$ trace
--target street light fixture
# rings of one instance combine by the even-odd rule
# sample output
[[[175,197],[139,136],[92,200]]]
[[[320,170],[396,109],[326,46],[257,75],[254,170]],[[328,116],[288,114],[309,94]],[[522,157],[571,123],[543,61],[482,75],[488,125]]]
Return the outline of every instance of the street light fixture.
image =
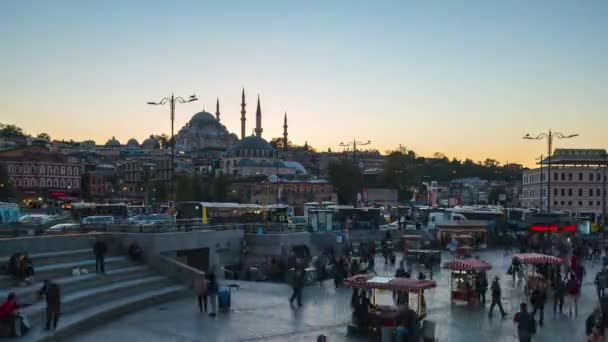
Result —
[[[175,170],[174,161],[174,144],[175,146],[174,137],[174,130],[175,108],[175,103],[187,103],[199,100],[194,94],[190,95],[188,99],[185,99],[181,97],[175,97],[172,93],[171,97],[164,98],[158,102],[147,102],[147,104],[152,105],[164,105],[168,103],[170,106],[171,133],[171,173],[170,177],[171,193],[171,199],[174,206],[175,200],[174,175],[174,168]]]
[[[580,135],[576,134],[565,135],[561,133],[557,132],[552,132],[550,129],[548,133],[541,133],[536,136],[531,136],[529,133],[524,136],[523,139],[530,140],[538,140],[547,139],[548,145],[548,155],[547,160],[548,166],[547,189],[547,212],[550,213],[551,199],[551,168],[552,148],[553,138],[566,139],[576,137]],[[542,166],[542,160],[541,163]]]

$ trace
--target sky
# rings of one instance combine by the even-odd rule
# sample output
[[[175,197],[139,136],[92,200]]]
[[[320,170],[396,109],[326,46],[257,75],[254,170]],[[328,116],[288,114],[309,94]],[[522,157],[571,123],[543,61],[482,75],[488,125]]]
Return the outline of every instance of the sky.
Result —
[[[340,150],[340,142],[371,140],[369,147],[383,151],[404,146],[428,157],[437,151],[451,157],[481,160],[488,158],[531,165],[541,153],[546,153],[546,142],[521,140],[522,135],[553,131],[580,134],[578,138],[555,142],[556,147],[608,148],[608,1],[523,1],[335,1],[140,1],[108,0],[102,1],[22,0],[3,3],[0,19],[0,122],[19,125],[31,134],[46,132],[53,138],[82,140],[91,138],[102,144],[113,136],[124,143],[133,137],[141,141],[151,134],[170,133],[169,108],[145,105],[173,94],[186,97],[195,93],[200,101],[176,106],[176,132],[199,110],[215,111],[216,98],[220,98],[221,120],[231,132],[240,134],[240,97],[243,86],[247,97],[247,134],[254,129],[256,98],[261,98],[265,139],[282,135],[283,113],[287,112],[290,140],[299,145],[306,141],[320,150]]]

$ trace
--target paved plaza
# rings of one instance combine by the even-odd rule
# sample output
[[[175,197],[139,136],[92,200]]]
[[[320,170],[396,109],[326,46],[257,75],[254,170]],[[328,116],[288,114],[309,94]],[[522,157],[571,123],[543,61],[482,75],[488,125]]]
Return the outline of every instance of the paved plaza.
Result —
[[[331,280],[322,285],[310,286],[304,289],[304,306],[300,308],[291,307],[288,300],[291,290],[287,285],[276,284],[265,286],[258,286],[254,283],[232,292],[232,310],[228,313],[223,313],[214,318],[198,313],[194,296],[147,309],[140,312],[128,315],[73,338],[73,342],[114,341],[256,341],[315,341],[318,334],[326,334],[330,342],[347,341],[364,341],[346,335],[346,328],[351,316],[350,303],[351,289],[335,289]],[[507,318],[501,319],[496,307],[494,318],[488,318],[487,307],[471,307],[452,305],[449,299],[449,272],[442,271],[433,275],[439,287],[426,293],[429,319],[436,322],[436,337],[439,342],[452,341],[517,341],[512,319],[524,297],[522,288],[515,288],[506,271],[511,259],[497,252],[481,252],[480,257],[492,263],[494,267],[489,276],[500,275],[503,292],[503,305],[508,314]],[[587,273],[579,306],[579,316],[575,319],[564,317],[553,318],[552,310],[553,304],[551,292],[545,310],[545,325],[539,328],[533,341],[569,342],[584,341],[584,321],[597,301],[592,279],[600,266],[587,264]],[[377,258],[376,269],[383,273],[393,273],[392,269],[384,269],[382,258]],[[377,300],[382,303],[392,302],[391,293],[382,293]],[[448,254],[444,254],[443,261],[451,258]]]

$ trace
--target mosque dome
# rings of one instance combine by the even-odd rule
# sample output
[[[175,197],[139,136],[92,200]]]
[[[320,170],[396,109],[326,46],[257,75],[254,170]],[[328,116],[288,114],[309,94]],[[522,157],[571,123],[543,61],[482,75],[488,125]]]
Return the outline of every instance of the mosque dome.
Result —
[[[120,147],[121,145],[121,143],[113,137],[111,138],[113,139],[108,140],[105,145],[107,147]]]
[[[202,111],[197,113],[191,118],[190,123],[189,121],[190,126],[198,126],[206,124],[212,122],[217,122],[216,118],[212,114],[205,111]]]
[[[130,138],[132,139],[129,139],[126,145],[129,147],[136,148],[140,147],[139,146],[139,142],[134,138]]]
[[[227,153],[228,157],[273,157],[274,149],[267,141],[260,137],[254,136],[250,136],[241,140],[234,145]]]
[[[142,144],[142,148],[149,150],[160,149],[160,145],[158,141],[152,136],[151,135],[148,139],[144,140]]]

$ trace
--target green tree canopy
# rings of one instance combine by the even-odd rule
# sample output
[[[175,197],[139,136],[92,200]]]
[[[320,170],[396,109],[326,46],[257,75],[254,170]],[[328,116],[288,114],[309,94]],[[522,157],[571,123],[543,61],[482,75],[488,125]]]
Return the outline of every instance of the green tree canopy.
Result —
[[[329,166],[329,178],[336,191],[340,203],[351,204],[356,202],[357,193],[361,191],[363,186],[363,177],[360,169],[349,160],[343,158],[343,160],[331,162]]]

